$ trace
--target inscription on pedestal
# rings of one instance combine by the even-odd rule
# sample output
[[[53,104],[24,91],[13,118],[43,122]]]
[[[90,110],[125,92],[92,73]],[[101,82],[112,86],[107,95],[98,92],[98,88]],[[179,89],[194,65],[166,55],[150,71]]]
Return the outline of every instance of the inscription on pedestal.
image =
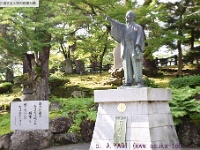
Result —
[[[127,121],[127,117],[125,116],[117,116],[115,117],[114,132],[114,145],[125,145],[126,143],[126,133]]]

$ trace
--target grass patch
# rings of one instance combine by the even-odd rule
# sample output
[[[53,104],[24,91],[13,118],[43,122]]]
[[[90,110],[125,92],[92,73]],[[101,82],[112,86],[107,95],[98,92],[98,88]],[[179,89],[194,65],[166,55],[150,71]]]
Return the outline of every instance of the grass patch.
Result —
[[[110,73],[106,72],[102,72],[101,74],[91,74],[80,76],[81,75],[76,76],[78,75],[72,75],[68,76],[69,79],[71,83],[69,84],[74,85],[76,85],[87,88],[94,89],[101,87],[109,88],[112,86],[108,85],[103,86],[103,81],[104,81],[109,78],[110,78]]]
[[[10,127],[10,113],[3,113],[5,114],[1,113],[0,116],[0,136],[5,134],[11,132]]]
[[[103,85],[103,82],[109,78],[110,78],[110,74],[107,72],[102,72],[102,74],[95,74],[81,75],[73,74],[65,76],[61,75],[62,81],[61,79],[62,83],[63,84],[53,85],[50,84],[50,88],[52,95],[56,96],[60,98],[68,98],[72,96],[73,91],[81,91],[85,93],[85,97],[89,97],[93,96],[93,90],[102,89],[107,89],[116,88],[116,87],[109,85]],[[67,82],[64,83],[65,79]],[[58,83],[57,81],[56,83]]]
[[[176,77],[172,76],[161,76],[163,77],[149,78],[149,79],[153,80],[158,86],[160,88],[168,88],[169,86],[169,82]]]

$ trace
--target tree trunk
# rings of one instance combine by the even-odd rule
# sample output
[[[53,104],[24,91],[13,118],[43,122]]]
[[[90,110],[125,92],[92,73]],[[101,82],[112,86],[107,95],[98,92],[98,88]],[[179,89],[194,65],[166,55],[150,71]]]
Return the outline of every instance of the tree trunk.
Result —
[[[42,48],[41,52],[39,52],[39,55],[29,54],[25,54],[24,60],[23,63],[23,71],[24,77],[28,77],[29,78],[25,81],[23,81],[24,89],[23,88],[23,93],[24,95],[23,100],[49,100],[49,94],[50,94],[48,82],[49,72],[49,57],[51,45],[47,45]],[[50,43],[51,37],[52,36],[48,36],[46,40],[48,40]]]
[[[177,76],[181,76],[183,75],[182,68],[183,70],[183,66],[182,55],[183,57],[182,52],[182,46],[181,48],[182,41],[180,40],[177,41],[178,57],[178,65]],[[183,36],[182,29],[183,31],[183,15],[185,12],[189,2],[191,1],[187,0],[186,0],[184,6],[179,6],[179,7],[181,11],[180,12],[179,19],[178,30],[178,34],[179,36]]]
[[[100,65],[100,74],[102,71],[103,59],[107,49],[107,42],[106,42],[102,53],[100,57],[100,63],[99,61]],[[107,41],[107,40],[106,39],[106,41]]]
[[[102,68],[104,55],[105,55],[107,50],[108,36],[110,32],[110,30],[107,26],[106,35],[105,33],[106,38],[105,36],[106,40],[104,46],[104,48],[102,54],[101,53],[99,64],[100,62],[100,74],[102,72]]]
[[[13,70],[7,67],[6,70],[6,82],[12,82],[13,84],[14,74]]]
[[[38,78],[36,84],[36,91],[35,89],[36,98],[39,100],[49,100],[49,98],[50,92],[48,83],[49,71],[49,62],[50,48],[52,47],[48,46],[45,46],[39,54],[39,64],[41,65],[37,66],[36,71],[37,69]]]
[[[177,43],[178,53],[178,65],[177,76],[182,76],[183,63],[182,58],[182,52],[181,43],[180,39]]]
[[[23,89],[21,99],[24,101],[34,100],[36,99],[34,93],[35,85],[36,81],[35,81],[37,76],[36,73],[35,67],[36,65],[35,58],[34,54],[30,54],[24,53],[23,62],[23,80],[21,82],[23,85]]]
[[[194,44],[195,40],[194,33],[195,32],[193,27],[191,30],[191,40],[190,38],[191,44],[191,50],[194,49]]]

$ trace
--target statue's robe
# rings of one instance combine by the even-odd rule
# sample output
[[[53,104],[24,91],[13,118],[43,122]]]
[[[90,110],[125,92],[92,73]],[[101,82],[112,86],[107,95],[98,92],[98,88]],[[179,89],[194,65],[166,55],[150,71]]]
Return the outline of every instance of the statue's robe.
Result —
[[[126,49],[125,41],[126,27],[127,29],[126,24],[121,23],[115,20],[112,20],[111,23],[112,23],[111,30],[111,34],[114,39],[119,43],[120,43],[121,47],[121,58],[123,59],[124,55],[125,57]],[[141,26],[137,24],[135,24],[131,27],[133,28],[135,33],[132,34],[136,36],[133,37],[133,41],[135,47],[137,44],[140,48],[141,52],[144,52],[145,46],[144,34],[143,30]],[[133,52],[134,54],[134,49]]]
[[[120,50],[121,48],[121,57],[124,63],[123,63],[125,79],[125,82],[131,82],[132,84],[132,78],[134,73],[136,82],[141,82],[142,74],[142,60],[138,61],[137,59],[136,61],[136,56],[138,56],[138,54],[136,50],[136,47],[139,47],[140,54],[139,54],[142,58],[142,52],[144,52],[145,47],[144,32],[141,26],[135,23],[131,24],[132,25],[128,27],[127,25],[119,22],[115,20],[111,20],[111,36],[121,45]],[[129,55],[133,56],[131,61],[127,60],[129,59],[127,55]],[[127,48],[129,43],[131,46],[131,48],[130,47],[129,45],[129,50],[128,51]],[[131,49],[131,53],[130,51],[129,53],[130,50]],[[127,39],[128,36],[128,41]]]

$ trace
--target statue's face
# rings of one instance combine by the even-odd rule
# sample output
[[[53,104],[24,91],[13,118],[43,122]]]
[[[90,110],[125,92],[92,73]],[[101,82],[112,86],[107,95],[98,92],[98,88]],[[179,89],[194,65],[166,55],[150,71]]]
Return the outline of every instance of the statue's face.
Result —
[[[134,21],[134,16],[133,12],[128,12],[126,15],[126,21],[127,23],[133,21]]]

